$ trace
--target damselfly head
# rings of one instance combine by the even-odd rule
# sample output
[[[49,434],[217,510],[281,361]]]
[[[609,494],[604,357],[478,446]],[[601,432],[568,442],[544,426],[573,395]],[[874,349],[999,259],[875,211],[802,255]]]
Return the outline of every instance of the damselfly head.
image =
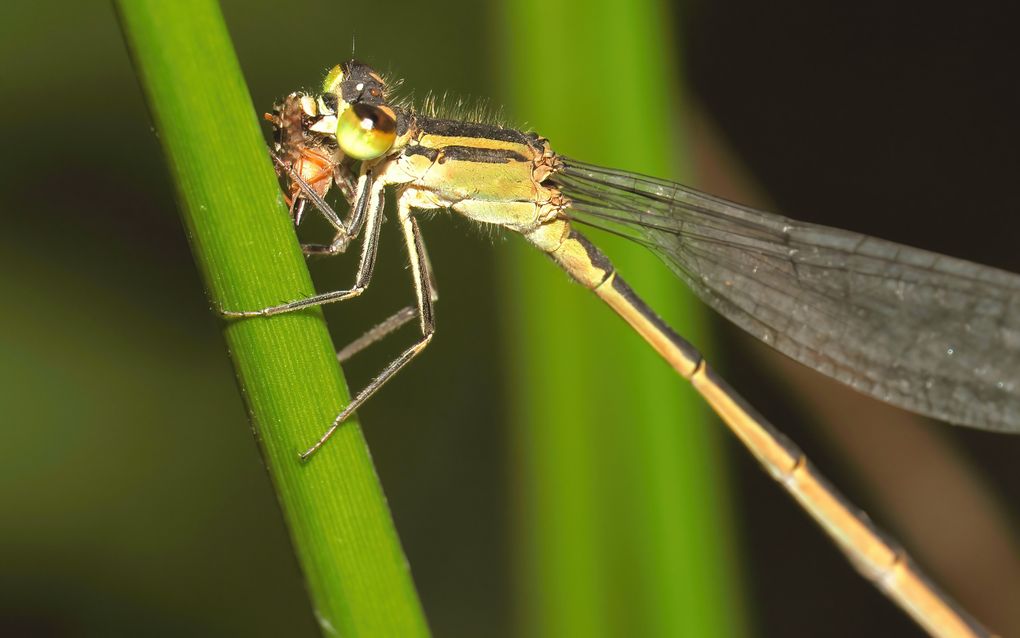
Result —
[[[349,202],[354,198],[355,181],[352,169],[353,162],[374,160],[390,152],[398,138],[398,114],[387,102],[387,84],[383,77],[366,65],[356,61],[349,61],[330,70],[321,86],[322,91],[318,96],[303,92],[293,92],[276,104],[265,119],[273,125],[274,154],[278,170],[286,179],[285,189],[294,223],[299,223],[308,200],[323,199],[335,183]]]
[[[386,105],[388,92],[386,82],[383,77],[366,64],[352,60],[331,68],[323,82],[322,89],[323,94],[331,94],[346,104]]]
[[[335,124],[324,119],[315,130],[327,133],[330,125],[334,126],[333,131],[337,144],[343,153],[355,160],[371,160],[383,156],[392,148],[397,137],[397,115],[387,103],[386,84],[384,79],[367,65],[353,60],[332,68],[323,81],[323,93],[317,104],[321,112],[334,114]]]

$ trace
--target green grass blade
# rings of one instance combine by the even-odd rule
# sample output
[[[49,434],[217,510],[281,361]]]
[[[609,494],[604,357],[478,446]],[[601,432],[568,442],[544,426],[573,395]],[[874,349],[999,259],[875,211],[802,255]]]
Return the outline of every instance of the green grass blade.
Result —
[[[297,454],[320,436],[348,395],[319,309],[268,318],[227,323],[225,333],[245,401],[310,590],[314,610],[325,633],[347,636],[423,636],[429,633],[400,543],[358,424],[350,421],[309,463],[299,463]],[[312,294],[312,284],[290,225],[251,101],[218,6],[212,0],[119,0],[117,4],[123,29],[164,148],[195,257],[214,303],[230,309],[255,309]]]
[[[507,306],[522,309],[508,322],[516,376],[519,442],[525,541],[519,587],[524,603],[524,635],[735,636],[743,631],[741,598],[735,580],[716,429],[694,392],[592,294],[557,277],[554,266],[523,249],[505,274],[512,297]],[[584,160],[677,179],[683,178],[678,110],[673,108],[677,87],[666,9],[655,1],[580,0],[556,3],[527,0],[509,3],[503,17],[507,85],[513,115],[551,138],[554,149]],[[601,235],[595,236],[634,288],[697,345],[706,343],[698,306],[669,272],[640,248]]]

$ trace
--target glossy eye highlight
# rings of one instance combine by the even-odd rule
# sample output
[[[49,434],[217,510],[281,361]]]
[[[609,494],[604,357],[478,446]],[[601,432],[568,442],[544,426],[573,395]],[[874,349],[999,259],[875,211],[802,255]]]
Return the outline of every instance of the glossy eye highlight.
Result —
[[[389,107],[356,103],[349,106],[337,119],[336,138],[340,149],[348,156],[357,160],[369,160],[382,156],[390,149],[396,139],[396,121],[394,113]]]

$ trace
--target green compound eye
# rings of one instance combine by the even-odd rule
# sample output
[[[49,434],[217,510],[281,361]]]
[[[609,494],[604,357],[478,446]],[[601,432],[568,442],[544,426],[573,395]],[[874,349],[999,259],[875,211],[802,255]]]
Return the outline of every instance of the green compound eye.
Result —
[[[351,104],[337,119],[336,139],[340,149],[348,156],[357,160],[370,160],[380,157],[390,149],[396,139],[396,122],[394,112],[389,107],[363,104]]]

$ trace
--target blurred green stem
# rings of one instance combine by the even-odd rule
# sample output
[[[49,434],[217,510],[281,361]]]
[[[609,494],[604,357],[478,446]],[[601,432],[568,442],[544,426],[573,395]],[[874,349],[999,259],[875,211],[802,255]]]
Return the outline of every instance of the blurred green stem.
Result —
[[[554,267],[524,249],[505,274],[516,315],[508,322],[519,393],[513,400],[521,461],[523,536],[519,590],[524,604],[525,636],[733,636],[742,633],[742,604],[734,574],[718,432],[706,421],[704,405],[656,354],[590,293],[556,275]],[[516,118],[530,122],[562,153],[589,161],[679,179],[686,165],[676,103],[678,72],[668,26],[672,20],[666,7],[653,0],[575,0],[552,3],[536,0],[510,2],[496,22],[504,28],[506,93]],[[670,273],[639,247],[602,235],[594,236],[634,288],[697,345],[706,343],[697,304]],[[554,34],[554,38],[537,42],[533,34]]]
[[[429,631],[391,518],[358,423],[349,421],[309,463],[299,463],[298,454],[322,434],[348,396],[320,310],[314,309],[266,319],[250,319],[226,324],[225,334],[252,423],[270,473],[324,634],[348,636],[426,636]],[[313,288],[290,224],[241,71],[217,4],[211,0],[117,0],[116,7],[168,161],[191,246],[214,304],[229,309],[255,309],[313,294]]]

